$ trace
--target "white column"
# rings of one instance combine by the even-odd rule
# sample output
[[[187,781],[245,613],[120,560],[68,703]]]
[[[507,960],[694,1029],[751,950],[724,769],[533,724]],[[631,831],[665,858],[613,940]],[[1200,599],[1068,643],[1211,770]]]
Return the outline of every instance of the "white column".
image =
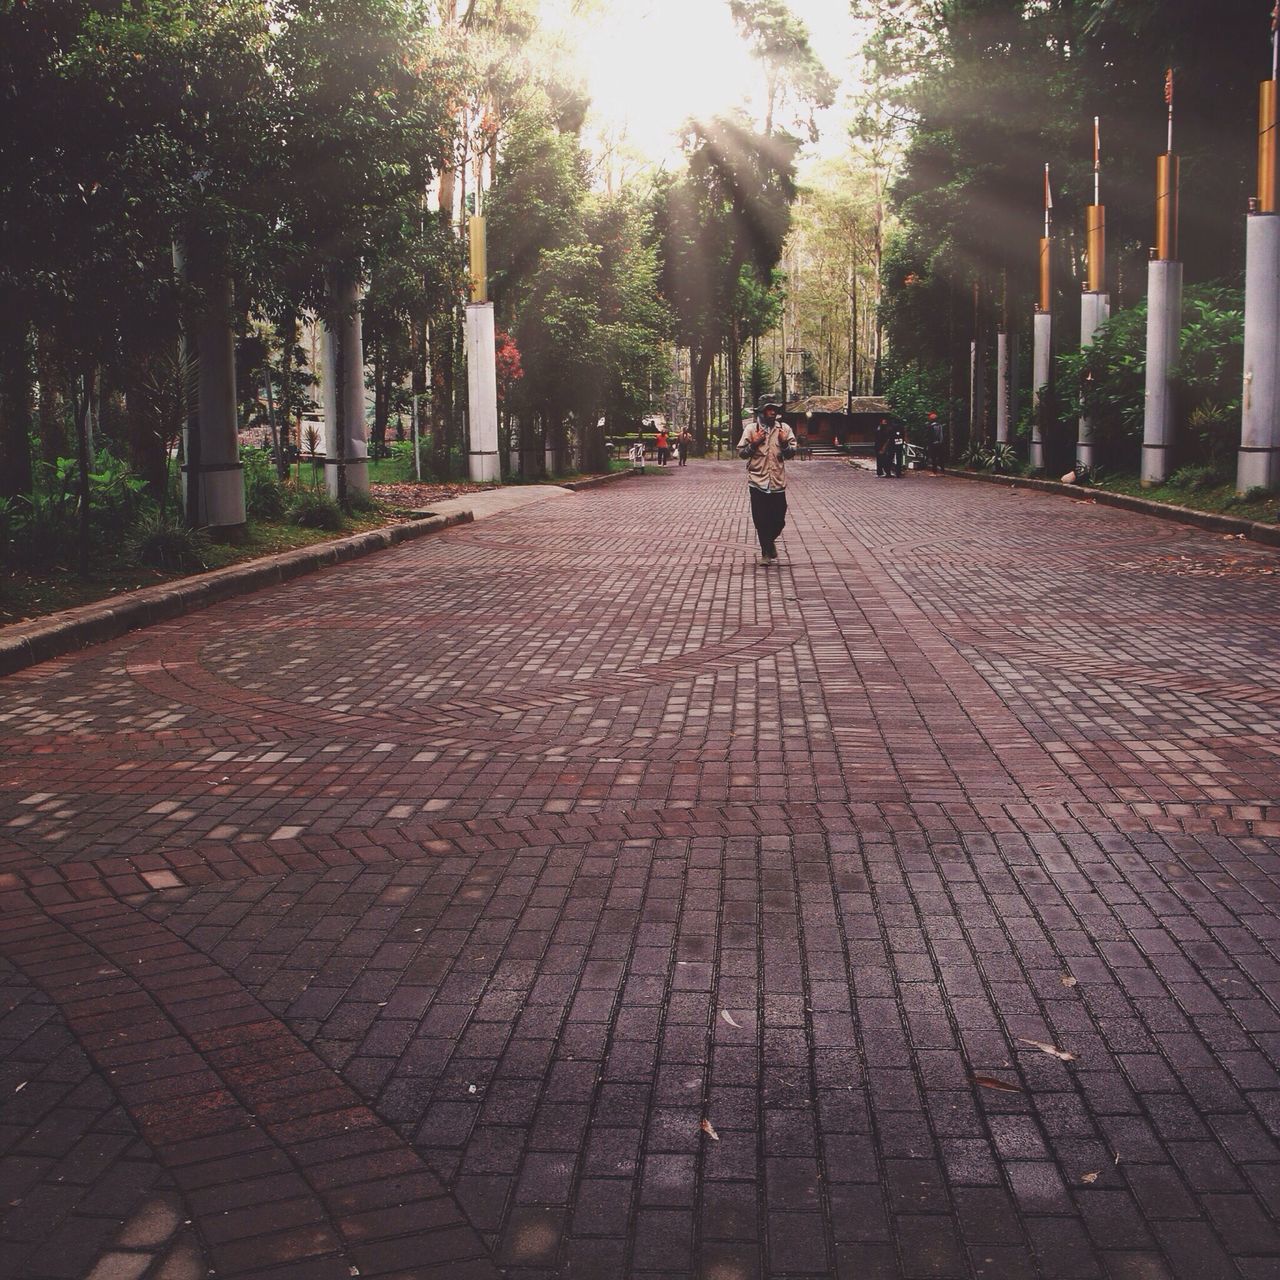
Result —
[[[1247,219],[1244,361],[1241,444],[1238,456],[1237,489],[1241,494],[1258,487],[1273,489],[1280,487],[1280,214],[1258,212]]]
[[[325,443],[325,471],[327,492],[336,499],[338,495],[338,464],[340,453],[343,460],[347,495],[367,493],[369,486],[367,457],[366,414],[359,285],[355,274],[339,276],[335,273],[331,287],[331,306],[337,317],[335,330],[326,325],[323,334]],[[341,428],[344,439],[340,441],[337,394],[341,381],[345,411]]]
[[[1002,331],[997,334],[997,375],[996,398],[996,443],[1009,443],[1009,342],[1007,333]]]
[[[1147,358],[1144,405],[1144,428],[1140,483],[1146,486],[1162,483],[1170,473],[1169,458],[1174,441],[1174,402],[1172,370],[1179,353],[1181,319],[1182,263],[1158,258],[1149,263],[1147,340],[1146,352]]]
[[[192,450],[189,438],[184,452],[187,459],[195,459],[200,524],[212,529],[232,529],[246,524],[243,466],[239,459],[234,336],[231,321],[234,305],[234,288],[229,276],[209,286],[208,306],[190,324],[196,360],[198,447]]]
[[[1029,459],[1032,469],[1043,469],[1044,463],[1041,402],[1048,390],[1051,376],[1051,358],[1052,314],[1047,312],[1036,312],[1033,318],[1033,375],[1032,430]]]
[[[1084,291],[1081,297],[1081,349],[1090,346],[1097,331],[1109,317],[1109,296],[1105,293]],[[1092,468],[1096,465],[1093,422],[1086,416],[1082,415],[1079,420],[1076,458],[1078,464]]]
[[[469,473],[472,483],[499,482],[498,426],[494,310],[493,303],[470,303],[466,308],[465,333],[468,383]]]

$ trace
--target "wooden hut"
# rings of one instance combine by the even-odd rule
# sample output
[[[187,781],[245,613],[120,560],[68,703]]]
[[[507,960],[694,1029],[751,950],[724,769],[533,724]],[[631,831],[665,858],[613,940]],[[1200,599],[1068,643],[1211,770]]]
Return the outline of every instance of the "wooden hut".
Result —
[[[830,448],[838,444],[872,451],[876,427],[881,419],[893,417],[886,399],[879,397],[853,397],[851,404],[841,396],[812,396],[788,402],[783,414],[784,420],[793,428],[802,447]]]

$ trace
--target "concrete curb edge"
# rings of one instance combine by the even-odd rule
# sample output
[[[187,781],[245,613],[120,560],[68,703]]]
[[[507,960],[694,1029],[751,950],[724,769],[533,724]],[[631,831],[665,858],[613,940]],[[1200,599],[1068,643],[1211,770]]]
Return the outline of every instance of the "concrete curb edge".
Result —
[[[162,621],[168,620],[224,600],[274,585],[451,527],[472,522],[475,516],[469,510],[381,528],[264,557],[187,578],[139,589],[111,599],[95,602],[43,618],[0,628],[0,676]]]
[[[1159,518],[1192,525],[1214,532],[1242,535],[1247,539],[1264,545],[1280,547],[1280,525],[1267,524],[1145,499],[1132,495],[1114,493],[1106,490],[1032,478],[973,472],[946,467],[944,474],[954,477],[1016,488],[1026,488],[1073,497],[1078,500],[1086,500]]]
[[[592,476],[578,480],[563,483],[559,487],[572,491],[578,491],[598,487],[629,478],[638,473],[627,470]]]

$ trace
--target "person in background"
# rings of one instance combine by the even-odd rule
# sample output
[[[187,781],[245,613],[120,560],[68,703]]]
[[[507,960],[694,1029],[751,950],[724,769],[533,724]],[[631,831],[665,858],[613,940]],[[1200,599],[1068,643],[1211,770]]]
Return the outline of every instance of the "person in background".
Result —
[[[666,465],[669,452],[669,439],[665,427],[659,427],[656,432],[655,443],[658,465],[662,467]]]
[[[795,455],[797,441],[791,427],[780,419],[781,407],[772,401],[760,405],[755,424],[745,429],[738,445],[738,456],[746,460],[751,512],[761,550],[760,565],[767,567],[777,563],[776,542],[785,525],[787,509],[785,461]]]
[[[935,412],[930,412],[927,419],[928,437],[928,460],[934,474],[941,472],[944,447],[944,430],[943,425]]]
[[[890,458],[892,474],[900,479],[903,475],[906,458],[906,449],[907,443],[905,427],[899,422],[894,425],[891,435],[891,453]]]
[[[686,464],[693,441],[692,434],[686,425],[677,438],[678,465],[682,467]]]
[[[878,478],[892,476],[891,455],[892,434],[887,418],[882,418],[877,425],[874,440],[874,445],[876,464],[876,474]]]

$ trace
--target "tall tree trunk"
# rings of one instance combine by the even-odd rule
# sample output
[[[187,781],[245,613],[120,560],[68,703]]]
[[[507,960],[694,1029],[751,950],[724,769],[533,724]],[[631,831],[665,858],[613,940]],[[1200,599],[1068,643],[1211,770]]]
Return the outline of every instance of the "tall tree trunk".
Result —
[[[438,478],[447,477],[447,461],[448,423],[451,410],[453,349],[452,318],[448,311],[434,319],[430,327],[430,360],[432,444],[433,467]]]
[[[269,425],[278,479],[284,481],[286,466],[284,459],[277,419],[273,386],[273,374],[268,346],[264,359],[264,376],[266,391]]]
[[[518,421],[520,444],[520,474],[523,479],[529,480],[541,477],[545,470],[545,455],[543,437],[538,413],[529,412],[521,415]]]
[[[700,455],[705,454],[708,440],[707,422],[708,402],[708,386],[715,349],[691,347],[690,356],[693,431],[696,449]]]
[[[593,408],[582,416],[579,434],[581,447],[580,468],[582,472],[590,474],[600,474],[608,471],[608,452],[606,446],[606,425],[597,409]]]
[[[742,417],[743,399],[742,393],[741,356],[742,342],[740,338],[739,319],[735,314],[731,321],[729,344],[729,444],[731,449],[736,443]]]
[[[89,577],[90,549],[90,487],[89,430],[88,423],[92,391],[92,371],[85,367],[73,385],[74,409],[77,451],[79,508],[78,533],[78,573],[83,578]]]
[[[127,363],[123,373],[127,411],[121,424],[130,464],[134,471],[146,481],[153,495],[162,500],[168,479],[168,442],[172,437],[171,431],[176,384],[174,362],[170,354],[162,350],[149,350]]]
[[[32,421],[32,383],[27,325],[24,320],[10,314],[0,316],[0,496],[9,497],[31,492],[33,484],[30,432]]]
[[[373,445],[370,456],[379,457],[384,453],[387,423],[389,418],[389,397],[385,385],[385,374],[388,362],[386,356],[387,343],[384,336],[380,335],[372,342],[372,361],[374,400]]]
[[[422,415],[425,394],[428,388],[427,375],[428,325],[425,319],[414,318],[411,327],[411,347],[412,353],[411,376],[411,393],[418,426],[418,439],[415,446],[420,456],[423,426]],[[415,477],[421,464],[415,456]]]
[[[65,375],[55,360],[47,337],[37,334],[36,343],[36,373],[39,390],[37,421],[40,460],[50,466],[56,465],[58,458],[69,455],[66,413]]]

